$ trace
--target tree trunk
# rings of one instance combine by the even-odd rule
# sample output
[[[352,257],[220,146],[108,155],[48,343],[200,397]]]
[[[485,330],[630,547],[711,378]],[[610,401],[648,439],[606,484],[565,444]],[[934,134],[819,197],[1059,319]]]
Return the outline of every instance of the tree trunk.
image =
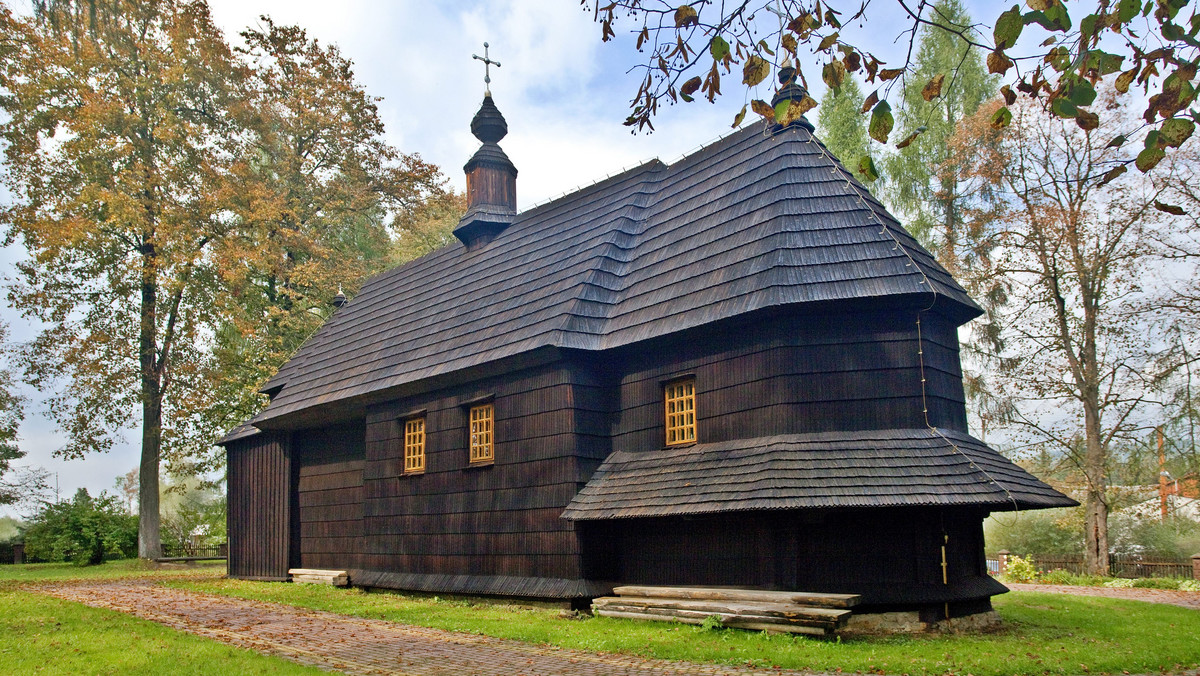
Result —
[[[1087,492],[1085,500],[1085,563],[1088,574],[1107,575],[1109,571],[1108,537],[1108,507],[1106,499],[1105,451],[1102,444],[1099,416],[1095,411],[1095,407],[1085,405],[1085,419],[1086,451],[1084,469],[1087,482]]]
[[[143,402],[143,421],[142,450],[139,473],[139,510],[138,541],[139,557],[145,559],[154,559],[162,556],[160,527],[159,499],[159,468],[161,437],[161,407],[148,402]]]
[[[142,425],[142,448],[139,472],[139,557],[145,559],[162,557],[159,502],[159,468],[161,452],[162,406],[161,375],[157,355],[157,268],[156,251],[152,243],[143,244],[142,259],[141,322],[139,335],[141,390],[143,408]]]

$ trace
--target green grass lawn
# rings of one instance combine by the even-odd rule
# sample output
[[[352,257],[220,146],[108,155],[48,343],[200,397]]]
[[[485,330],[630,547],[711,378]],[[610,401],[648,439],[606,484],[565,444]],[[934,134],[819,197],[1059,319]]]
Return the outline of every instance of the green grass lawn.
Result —
[[[554,610],[318,586],[219,579],[199,581],[166,581],[171,586],[243,598],[272,601],[331,612],[589,650],[621,652],[659,658],[801,669],[896,674],[1049,674],[1174,672],[1200,667],[1200,612],[1178,607],[1100,598],[1040,593],[1011,593],[995,598],[995,606],[1005,620],[1005,630],[977,635],[864,638],[836,641],[732,630],[708,630],[693,626],[602,618],[564,619]]]
[[[219,578],[226,570],[223,562],[200,563],[195,566],[157,566],[133,559],[83,567],[67,564],[0,565],[0,669],[3,673],[78,674],[210,674],[218,676],[233,674],[317,674],[326,672],[195,636],[121,613],[52,598],[21,588],[29,583],[130,578],[191,579]]]
[[[309,673],[304,667],[196,637],[118,613],[65,602],[21,589],[26,584],[42,581],[152,577],[169,586],[243,598],[271,601],[344,614],[589,650],[620,652],[667,659],[819,670],[895,674],[1048,674],[1176,672],[1200,667],[1200,612],[1183,608],[1110,599],[1039,593],[1011,593],[995,598],[995,606],[1006,621],[1003,631],[980,635],[858,638],[841,641],[604,618],[564,619],[554,609],[305,585],[224,580],[222,565],[161,569],[127,561],[85,568],[53,564],[0,567],[0,662],[6,674],[40,670],[47,673]]]
[[[124,614],[60,600],[7,585],[0,589],[0,671],[11,674],[209,674],[216,676],[235,674],[320,674],[325,672],[181,632]]]

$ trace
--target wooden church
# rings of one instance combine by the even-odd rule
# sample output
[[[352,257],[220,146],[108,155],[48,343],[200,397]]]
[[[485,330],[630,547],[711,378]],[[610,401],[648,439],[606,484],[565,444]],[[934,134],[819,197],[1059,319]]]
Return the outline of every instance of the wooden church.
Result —
[[[1006,590],[986,573],[981,523],[988,512],[1076,505],[968,434],[957,328],[982,312],[958,284],[818,141],[805,118],[785,126],[752,124],[670,165],[655,160],[523,213],[515,209],[516,168],[498,144],[508,129],[489,92],[470,126],[482,145],[466,165],[469,208],[454,233],[461,241],[373,278],[262,389],[272,400],[262,413],[228,435],[229,572],[243,579],[284,580],[292,567],[346,569],[357,586],[586,602],[619,584],[700,585],[861,594],[861,610],[922,610],[926,616],[960,616],[990,610],[990,597]],[[804,94],[790,82],[777,93],[775,103]]]

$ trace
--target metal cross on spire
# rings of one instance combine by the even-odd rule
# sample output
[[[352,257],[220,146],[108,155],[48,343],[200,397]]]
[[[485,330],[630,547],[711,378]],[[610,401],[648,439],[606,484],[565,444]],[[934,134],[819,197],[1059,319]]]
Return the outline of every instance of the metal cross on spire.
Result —
[[[486,41],[484,44],[485,50],[485,56],[483,57],[473,54],[473,58],[484,62],[485,66],[485,95],[489,96],[491,95],[490,90],[490,65],[495,65],[499,68],[501,66],[500,62],[491,60],[488,53],[489,45]]]

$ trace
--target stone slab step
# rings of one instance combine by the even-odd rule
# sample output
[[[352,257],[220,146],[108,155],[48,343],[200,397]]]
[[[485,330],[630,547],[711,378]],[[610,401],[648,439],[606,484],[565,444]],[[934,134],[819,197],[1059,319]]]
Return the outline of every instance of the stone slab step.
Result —
[[[306,584],[322,584],[334,586],[348,586],[348,573],[344,570],[331,570],[295,568],[288,571],[293,583]]]

